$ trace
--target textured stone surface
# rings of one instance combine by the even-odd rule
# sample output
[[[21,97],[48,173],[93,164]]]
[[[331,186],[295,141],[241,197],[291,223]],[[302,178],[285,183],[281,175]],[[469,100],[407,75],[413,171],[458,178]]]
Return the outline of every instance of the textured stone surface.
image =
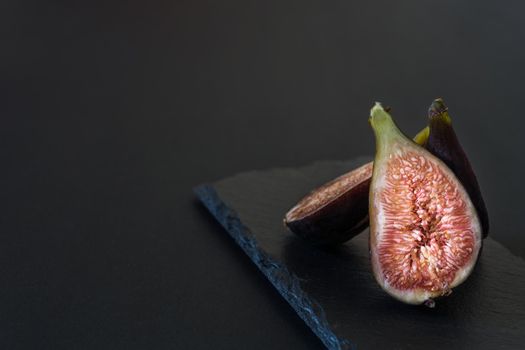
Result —
[[[436,308],[405,305],[386,295],[373,280],[368,255],[368,231],[340,247],[327,250],[310,247],[285,229],[282,220],[285,212],[311,189],[365,162],[366,158],[343,162],[321,162],[305,167],[293,169],[276,169],[243,173],[208,185],[202,185],[194,190],[198,197],[306,323],[330,349],[444,349],[516,349],[525,347],[525,262],[512,254],[500,244],[489,238],[485,242],[480,260],[472,276],[449,297],[436,302]]]

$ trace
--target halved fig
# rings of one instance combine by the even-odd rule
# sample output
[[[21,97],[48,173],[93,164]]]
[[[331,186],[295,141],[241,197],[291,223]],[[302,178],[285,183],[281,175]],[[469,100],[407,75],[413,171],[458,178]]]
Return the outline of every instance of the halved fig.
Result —
[[[334,245],[346,242],[364,230],[369,225],[368,208],[368,200],[370,183],[372,175],[373,162],[369,162],[356,169],[334,179],[311,192],[302,199],[291,209],[286,213],[284,221],[285,225],[293,232],[310,243],[318,245]],[[426,142],[429,134],[428,126],[414,137],[415,142],[422,144]]]
[[[452,122],[448,112],[448,109],[441,98],[434,100],[428,111],[429,121],[429,134],[427,139],[424,143],[425,148],[444,162],[454,173],[461,182],[468,193],[477,211],[481,224],[484,238],[488,235],[489,229],[489,221],[488,214],[485,203],[482,196],[480,187],[476,176],[466,154],[461,145],[452,126]]]
[[[475,208],[466,190],[458,179],[445,163],[425,149],[407,138],[397,127],[388,113],[377,103],[371,110],[370,122],[376,138],[376,149],[369,201],[370,229],[370,248],[373,273],[377,281],[386,292],[404,303],[433,305],[434,298],[450,294],[452,289],[463,282],[471,273],[477,260],[482,242],[480,221]]]
[[[368,199],[373,163],[370,162],[333,180],[313,191],[304,198],[286,214],[284,222],[290,230],[311,243],[321,245],[332,245],[345,242],[365,229],[368,225]]]

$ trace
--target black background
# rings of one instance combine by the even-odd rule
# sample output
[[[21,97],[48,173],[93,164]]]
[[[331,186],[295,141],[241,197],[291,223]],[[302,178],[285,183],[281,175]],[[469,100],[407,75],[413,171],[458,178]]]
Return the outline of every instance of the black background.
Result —
[[[12,349],[164,349],[321,348],[321,344],[238,248],[195,200],[191,187],[245,170],[300,165],[319,159],[346,159],[373,153],[373,137],[367,122],[368,110],[376,99],[391,107],[400,127],[411,136],[425,124],[428,104],[439,95],[448,103],[456,129],[476,170],[491,214],[492,237],[506,245],[515,255],[525,256],[523,209],[523,84],[525,76],[525,29],[521,1],[496,2],[484,1],[202,1],[103,2],[3,1],[0,5],[1,54],[0,59],[1,230],[0,235],[0,347]]]

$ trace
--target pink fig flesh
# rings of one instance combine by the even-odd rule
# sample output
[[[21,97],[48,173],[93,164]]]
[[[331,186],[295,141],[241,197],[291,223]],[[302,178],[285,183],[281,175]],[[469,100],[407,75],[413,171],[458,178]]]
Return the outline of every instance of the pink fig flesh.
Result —
[[[387,293],[406,303],[431,305],[434,298],[450,294],[453,288],[463,282],[471,273],[477,260],[482,242],[481,226],[475,207],[463,186],[451,170],[439,159],[404,136],[395,125],[389,115],[377,104],[372,110],[370,121],[376,136],[376,154],[370,193],[370,248],[373,272],[378,283]]]

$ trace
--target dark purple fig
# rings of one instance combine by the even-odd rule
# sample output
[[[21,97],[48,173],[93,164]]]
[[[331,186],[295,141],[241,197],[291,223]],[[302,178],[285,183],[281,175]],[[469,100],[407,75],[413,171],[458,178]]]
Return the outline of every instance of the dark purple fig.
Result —
[[[304,198],[286,214],[284,221],[290,230],[311,243],[319,245],[331,245],[343,243],[364,230],[368,225],[368,196],[373,164],[370,162],[333,180],[310,193]]]
[[[489,221],[488,214],[478,181],[466,154],[461,145],[452,126],[452,122],[448,112],[448,109],[441,98],[434,100],[429,110],[429,135],[423,146],[428,150],[443,161],[454,173],[461,182],[469,195],[477,211],[481,224],[483,232],[483,238],[487,237],[489,230]]]
[[[433,305],[433,298],[449,295],[453,288],[464,282],[474,269],[482,243],[482,229],[478,215],[469,195],[459,179],[445,163],[424,148],[407,138],[397,127],[391,117],[380,105],[376,103],[371,112],[370,122],[376,137],[376,152],[369,199],[370,231],[370,248],[372,267],[375,279],[388,294],[405,303]]]

